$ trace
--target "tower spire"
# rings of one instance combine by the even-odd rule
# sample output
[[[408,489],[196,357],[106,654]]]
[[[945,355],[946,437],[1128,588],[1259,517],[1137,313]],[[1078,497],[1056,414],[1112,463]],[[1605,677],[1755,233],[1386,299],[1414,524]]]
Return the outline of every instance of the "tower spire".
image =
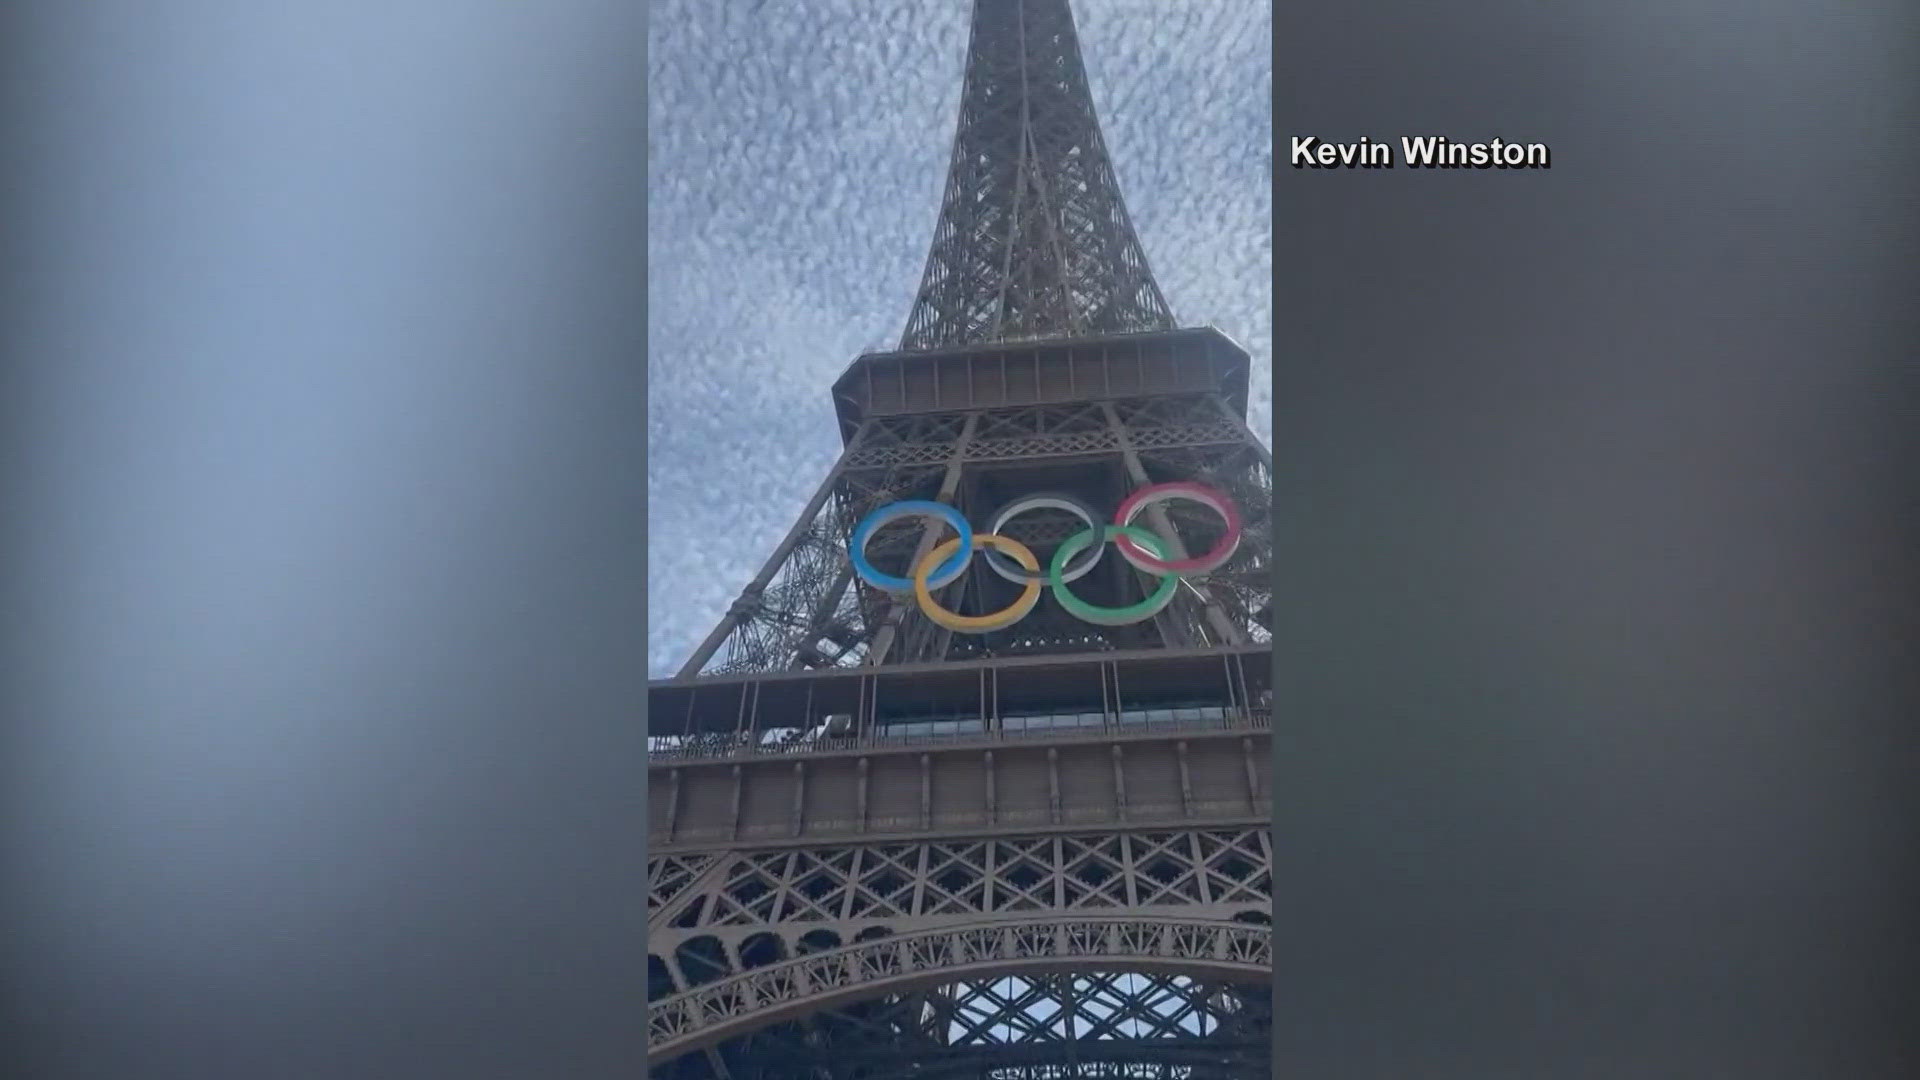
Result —
[[[1171,329],[1175,323],[1127,214],[1094,110],[1068,0],[975,0],[961,108],[943,204],[920,289],[901,342],[903,352],[994,342]]]

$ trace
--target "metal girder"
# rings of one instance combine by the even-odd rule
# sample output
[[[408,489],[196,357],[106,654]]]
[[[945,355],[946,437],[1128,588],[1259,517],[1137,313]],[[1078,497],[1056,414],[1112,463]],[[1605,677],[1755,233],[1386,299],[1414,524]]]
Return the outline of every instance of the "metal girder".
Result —
[[[1150,828],[1135,830],[842,843],[824,846],[677,853],[650,858],[652,875],[650,948],[690,986],[703,980],[684,968],[682,950],[707,937],[721,950],[770,933],[780,957],[802,956],[815,934],[826,933],[835,947],[876,931],[893,933],[911,926],[955,926],[1018,913],[1129,914],[1190,914],[1225,919],[1269,909],[1271,902],[1271,841],[1263,827]]]
[[[891,1077],[884,1064],[902,1054],[942,1060],[960,1077],[969,1068],[1010,1068],[1057,1063],[1063,1050],[1082,1063],[1190,1066],[1251,1051],[1231,1022],[1260,993],[1271,958],[1272,847],[1265,829],[1246,826],[840,844],[808,848],[675,853],[651,859],[649,1044],[657,1061],[678,1060],[663,1076],[709,1076],[714,1055],[736,1076],[784,1077],[799,1058],[767,1049],[786,1041],[878,1069],[825,1075]]]
[[[901,350],[922,350],[962,344],[1171,328],[1174,320],[1131,224],[1098,124],[1068,0],[976,0],[961,106],[945,195],[923,280],[902,339]]]
[[[725,1074],[744,1080],[846,1080],[910,1076],[932,1080],[1068,1080],[1072,1078],[1207,1080],[1269,1075],[1271,1000],[1265,986],[1154,973],[1093,971],[1081,973],[1035,973],[959,981],[939,988],[881,996],[762,1028],[713,1048],[656,1065],[656,1080],[704,1080]]]
[[[843,946],[813,950],[730,975],[719,976],[649,1004],[649,1048],[657,1061],[717,1046],[804,1016],[934,991],[948,1007],[925,1010],[943,1016],[948,1044],[1011,1029],[1029,1040],[1046,1035],[1074,1039],[1124,1036],[1133,1042],[1182,1032],[1204,1038],[1221,1026],[1187,1012],[1159,1010],[1116,988],[1116,975],[1147,976],[1149,984],[1260,985],[1272,963],[1271,929],[1264,923],[1174,916],[1144,918],[1123,916],[1017,917],[967,926],[935,927],[894,935],[873,935]],[[1087,1017],[1059,1007],[1061,992],[1086,998],[1095,986],[1108,993],[1108,1007]],[[1019,996],[992,989],[1017,980],[1029,989]],[[736,949],[701,962],[717,972]],[[982,998],[994,999],[989,1008],[965,1009]],[[1052,1009],[1045,1009],[1048,988],[1056,988]]]

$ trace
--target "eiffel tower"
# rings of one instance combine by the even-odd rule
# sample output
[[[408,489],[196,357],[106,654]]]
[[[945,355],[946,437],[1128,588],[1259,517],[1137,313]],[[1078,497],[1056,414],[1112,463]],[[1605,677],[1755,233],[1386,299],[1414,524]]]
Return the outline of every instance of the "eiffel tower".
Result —
[[[788,534],[677,676],[649,684],[649,1056],[655,1078],[778,1080],[1138,1077],[1197,1079],[1270,1076],[1271,852],[1269,844],[1271,455],[1245,425],[1249,356],[1217,329],[1177,327],[1132,227],[1098,125],[1067,0],[976,0],[949,178],[925,271],[899,350],[858,356],[831,388],[844,451]]]

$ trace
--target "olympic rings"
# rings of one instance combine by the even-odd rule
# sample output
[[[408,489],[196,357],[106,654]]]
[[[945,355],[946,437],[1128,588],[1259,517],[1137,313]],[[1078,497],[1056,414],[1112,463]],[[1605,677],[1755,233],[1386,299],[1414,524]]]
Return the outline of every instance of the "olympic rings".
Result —
[[[957,509],[949,505],[928,500],[910,500],[891,504],[872,511],[856,528],[849,542],[849,554],[854,570],[863,580],[890,593],[906,593],[914,590],[915,583],[908,579],[882,574],[867,559],[865,549],[874,532],[884,525],[903,517],[922,516],[937,518],[945,523],[959,535],[958,551],[932,575],[927,588],[940,588],[957,578],[966,568],[973,553],[974,542],[971,527]]]
[[[1131,526],[1108,525],[1103,528],[1090,528],[1063,541],[1055,552],[1048,578],[1056,599],[1065,610],[1086,622],[1108,626],[1121,626],[1141,622],[1154,617],[1170,604],[1177,590],[1179,576],[1172,574],[1163,575],[1156,590],[1145,599],[1135,604],[1121,607],[1102,607],[1083,602],[1069,590],[1060,571],[1073,554],[1095,542],[1131,538],[1151,548],[1162,558],[1168,552],[1161,538],[1146,530]]]
[[[1100,522],[1096,511],[1082,501],[1070,495],[1054,493],[1044,493],[1017,498],[1001,508],[990,517],[989,533],[998,534],[1010,520],[1032,509],[1056,509],[1068,511],[1081,519],[1089,529],[1097,528]],[[985,556],[989,568],[1003,579],[1019,584],[1044,579],[1046,574],[1017,567],[1005,556],[996,551],[988,551]],[[1062,580],[1070,583],[1089,573],[1104,555],[1105,546],[1091,547],[1089,557],[1067,571]]]
[[[1242,535],[1242,524],[1236,507],[1225,495],[1201,484],[1190,482],[1171,482],[1151,486],[1137,491],[1123,503],[1116,514],[1115,525],[1129,526],[1137,515],[1150,506],[1170,499],[1183,498],[1207,505],[1222,517],[1225,524],[1224,534],[1212,550],[1200,556],[1174,562],[1169,562],[1144,552],[1131,536],[1121,535],[1115,543],[1121,554],[1130,563],[1143,572],[1186,576],[1208,572],[1224,564],[1236,551]]]
[[[923,612],[934,623],[955,632],[981,634],[1004,628],[1024,618],[1037,604],[1041,591],[1037,558],[1029,548],[1010,538],[994,534],[977,534],[972,537],[972,544],[1002,549],[1035,577],[1027,581],[1021,594],[1012,604],[998,612],[982,616],[961,616],[942,607],[932,598],[928,578],[929,569],[951,550],[959,547],[962,537],[948,540],[931,550],[914,570],[915,596]]]
[[[1233,556],[1243,535],[1238,508],[1225,493],[1195,482],[1179,481],[1145,486],[1124,500],[1110,524],[1099,524],[1096,512],[1075,496],[1053,493],[1022,496],[993,512],[988,532],[975,533],[956,507],[928,500],[911,500],[886,505],[869,513],[855,528],[848,545],[853,569],[863,581],[894,594],[912,593],[924,614],[937,625],[958,633],[983,634],[1008,627],[1028,615],[1037,604],[1044,582],[1064,611],[1094,625],[1123,626],[1153,618],[1172,602],[1180,579],[1216,569]],[[1221,517],[1225,530],[1213,548],[1200,556],[1169,560],[1174,551],[1167,539],[1132,523],[1144,510],[1170,499],[1185,499],[1209,507]],[[957,535],[933,547],[910,569],[910,577],[889,576],[875,569],[864,551],[876,531],[886,524],[907,517],[928,517],[949,526]],[[1091,571],[1100,560],[1109,540],[1132,567],[1161,579],[1149,597],[1130,606],[1106,607],[1091,604],[1074,595],[1068,586]],[[932,593],[959,578],[978,549],[996,575],[1023,587],[1018,599],[1000,611],[980,616],[964,616],[941,607]],[[1033,509],[1063,509],[1084,521],[1088,527],[1060,543],[1045,571],[1030,548],[998,532],[1013,518]]]

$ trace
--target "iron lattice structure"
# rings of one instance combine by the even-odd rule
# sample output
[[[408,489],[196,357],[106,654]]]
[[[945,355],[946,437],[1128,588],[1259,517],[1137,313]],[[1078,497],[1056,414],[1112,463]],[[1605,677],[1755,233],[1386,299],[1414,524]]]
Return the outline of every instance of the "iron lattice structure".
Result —
[[[945,194],[924,277],[900,349],[922,350],[997,341],[1170,329],[1174,322],[1129,219],[1094,110],[1069,5],[1063,0],[977,0],[958,125]]]
[[[1266,1052],[1272,859],[1266,829],[1245,826],[924,840],[672,854],[653,859],[650,904],[650,1047],[680,1063],[659,1076],[752,1075],[766,1080],[914,1076],[1250,1076]],[[1064,1063],[1101,1070],[1047,1073]]]
[[[845,450],[789,533],[677,676],[649,689],[649,1054],[658,1080],[1136,1080],[1209,1080],[1269,1076],[1272,865],[1267,766],[1272,457],[1244,424],[1249,357],[1217,330],[1177,330],[1126,213],[1094,112],[1067,0],[976,0],[958,133],[927,269],[898,352],[859,356],[832,388]],[[1194,479],[1227,493],[1242,512],[1243,537],[1229,562],[1181,582],[1177,599],[1149,621],[1109,627],[1074,618],[1049,595],[1021,622],[989,634],[955,634],[854,575],[847,542],[869,511],[904,498],[945,501],[976,523],[1009,499],[1045,489],[1109,510],[1142,485]],[[1149,510],[1142,522],[1182,554],[1209,550],[1223,534],[1214,512],[1175,501]],[[930,549],[939,531],[911,518],[878,531],[865,553],[884,573],[902,574]],[[1092,604],[1133,604],[1154,584],[1112,553],[1073,589]],[[971,615],[1004,607],[1019,587],[976,567],[936,593],[947,609]],[[1085,524],[1069,514],[1024,514],[1002,529],[1042,559]]]
[[[1266,452],[1222,397],[1203,393],[873,418],[865,424],[787,542],[732,607],[726,621],[683,673],[720,674],[965,659],[975,656],[1133,648],[1267,639],[1271,581],[1271,465]],[[1056,475],[1080,473],[1052,486],[1082,489],[1093,503],[1113,506],[1121,489],[1086,464],[1122,460],[1138,468],[1138,484],[1161,479],[1197,479],[1228,492],[1241,508],[1246,534],[1231,561],[1194,580],[1159,622],[1132,627],[1100,628],[1069,617],[1049,598],[1013,629],[976,637],[949,634],[853,577],[847,547],[853,528],[870,510],[895,500],[940,498],[950,473],[958,479],[946,499],[976,515],[993,510],[986,495],[997,469],[1059,462]],[[1035,513],[1012,522],[1007,533],[1044,557],[1079,525],[1069,516]],[[923,536],[909,523],[883,528],[868,545],[869,559],[896,574],[908,566]],[[1218,520],[1204,510],[1176,503],[1167,509],[1170,525],[1187,548],[1204,551],[1218,537]],[[989,609],[997,581],[975,573],[942,594],[947,604]],[[877,657],[872,646],[889,621],[900,627],[887,653]],[[1205,611],[1211,600],[1232,628],[1212,627]]]

